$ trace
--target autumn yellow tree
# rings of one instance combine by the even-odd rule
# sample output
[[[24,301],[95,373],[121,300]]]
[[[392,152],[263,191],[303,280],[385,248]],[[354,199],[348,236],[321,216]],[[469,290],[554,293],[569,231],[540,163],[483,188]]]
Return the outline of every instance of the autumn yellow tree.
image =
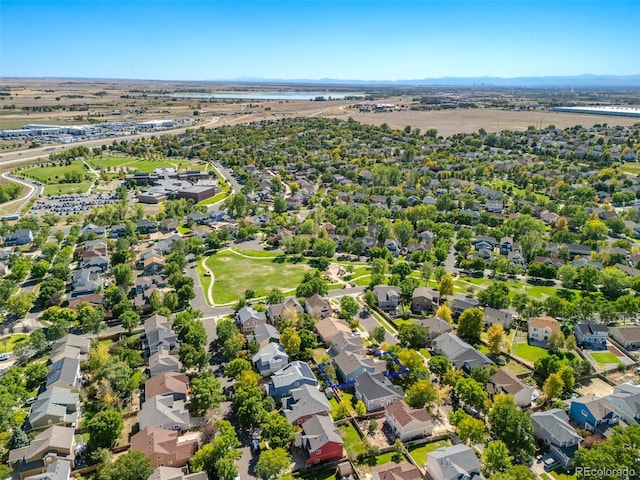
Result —
[[[452,324],[453,323],[452,312],[450,308],[445,304],[442,304],[437,310],[435,315],[450,324]]]
[[[506,337],[502,325],[498,323],[495,323],[488,329],[487,334],[488,347],[490,352],[494,354],[500,353],[502,345],[504,342]]]

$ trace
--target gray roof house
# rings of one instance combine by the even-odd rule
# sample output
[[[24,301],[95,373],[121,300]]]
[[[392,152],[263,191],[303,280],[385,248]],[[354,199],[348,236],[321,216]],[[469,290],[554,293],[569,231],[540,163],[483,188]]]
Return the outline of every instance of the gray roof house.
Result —
[[[273,342],[278,343],[280,339],[280,334],[276,328],[272,325],[267,323],[265,324],[259,325],[254,329],[253,333],[246,335],[247,340],[248,344],[254,341],[258,343],[262,347],[266,346],[269,343]]]
[[[27,421],[28,430],[37,429],[52,425],[76,426],[79,413],[79,394],[75,391],[67,388],[52,386],[39,395],[31,407]]]
[[[376,285],[373,289],[377,302],[379,308],[384,311],[394,313],[397,309],[400,299],[400,291],[398,287],[383,285]]]
[[[75,437],[73,428],[60,426],[51,426],[38,434],[27,446],[15,449],[9,452],[8,462],[16,471],[20,473],[20,477],[24,479],[31,475],[35,475],[46,472],[49,466],[58,460],[63,459],[70,461],[73,466],[74,457]]]
[[[318,318],[326,318],[332,314],[332,310],[331,306],[328,301],[319,295],[315,294],[310,297],[306,299],[305,309],[308,314]]]
[[[607,397],[611,408],[620,418],[620,420],[629,425],[636,424],[640,424],[640,385],[636,385],[629,383],[623,383],[614,387],[614,392]]]
[[[69,334],[54,343],[50,357],[50,363],[54,363],[66,356],[78,358],[81,361],[87,360],[90,347],[90,339],[83,336],[73,334]]]
[[[444,320],[438,317],[429,317],[431,318],[422,319],[417,322],[417,324],[424,327],[428,329],[429,333],[429,340],[432,342],[439,336],[444,333],[448,333],[453,331],[453,326]]]
[[[479,301],[474,297],[469,295],[455,294],[454,293],[454,297],[450,300],[450,305],[454,316],[459,316],[466,310],[470,308],[474,308],[479,306]]]
[[[46,380],[46,388],[54,386],[69,388],[74,388],[79,387],[80,369],[80,362],[78,358],[68,357],[64,357],[50,365]]]
[[[351,332],[340,332],[330,338],[329,343],[331,344],[328,352],[330,356],[335,356],[343,352],[361,353],[365,350],[363,341],[361,336],[357,335],[350,331]]]
[[[381,373],[373,373],[366,372],[355,379],[355,395],[357,399],[363,401],[368,412],[380,410],[385,408],[397,399],[404,398],[404,392],[401,387],[392,384],[390,380]]]
[[[606,345],[608,336],[608,328],[606,325],[593,322],[586,322],[582,323],[579,323],[574,326],[574,332],[577,344],[592,349],[607,349]]]
[[[191,428],[191,419],[188,410],[186,409],[184,400],[174,400],[173,396],[169,395],[158,395],[143,403],[137,417],[141,431],[149,427],[157,427],[169,430],[174,430],[185,431]]]
[[[506,393],[511,395],[514,397],[516,405],[527,409],[531,404],[534,392],[534,388],[524,382],[514,375],[510,373],[503,368],[501,368],[494,373],[490,378],[487,387],[487,391],[491,394],[495,395],[499,393]]]
[[[104,227],[95,225],[90,223],[82,228],[81,233],[83,235],[88,235],[92,233],[96,234],[98,236],[104,236],[105,234],[105,229]]]
[[[259,325],[263,325],[267,323],[266,316],[264,312],[259,312],[250,307],[245,306],[240,309],[236,315],[236,322],[240,328],[241,332],[246,334],[251,332]]]
[[[481,464],[473,449],[463,444],[460,444],[444,448],[440,448],[427,454],[427,470],[433,480],[486,480],[481,471]]]
[[[24,477],[24,480],[69,480],[71,477],[72,465],[70,460],[60,458],[47,465],[46,472]]]
[[[147,348],[146,352],[149,356],[157,353],[160,348],[167,348],[171,351],[176,351],[179,347],[178,335],[171,329],[160,326],[160,327],[153,328],[145,333],[145,341]]]
[[[86,269],[90,269],[93,267],[99,268],[100,272],[104,273],[108,271],[110,262],[108,256],[98,255],[97,256],[93,256],[84,261],[81,265],[81,268]]]
[[[531,415],[531,419],[534,431],[534,435],[537,441],[549,446],[551,454],[561,466],[566,468],[571,463],[576,450],[578,449],[582,438],[570,424],[567,414],[562,409],[554,409],[546,411],[540,411]]]
[[[325,395],[314,386],[306,385],[301,386],[301,387],[291,390],[290,395],[282,399],[283,407],[283,412],[290,424],[299,425],[314,415],[322,415],[329,416],[332,409]]]
[[[346,382],[353,382],[358,377],[366,372],[373,373],[386,371],[386,362],[375,362],[371,357],[349,352],[342,352],[335,357],[334,360],[337,370],[338,375]]]
[[[635,349],[640,348],[640,326],[630,326],[626,325],[624,326],[618,326],[610,328],[609,331],[611,337],[622,345],[625,349]]]
[[[510,313],[504,310],[500,310],[489,307],[484,307],[484,317],[485,325],[490,326],[497,323],[503,326],[504,330],[509,330],[514,320],[514,316]]]
[[[262,376],[266,377],[271,375],[289,363],[289,357],[285,351],[283,346],[278,343],[269,343],[258,351],[252,358],[252,361],[255,365],[258,371]]]
[[[179,371],[181,364],[177,355],[171,354],[169,348],[165,346],[161,346],[149,357],[148,362],[149,375],[152,377],[160,373],[173,372]]]
[[[14,232],[5,236],[4,241],[5,245],[9,246],[20,245],[25,245],[33,242],[34,238],[33,233],[30,229],[19,229]]]
[[[439,302],[440,296],[438,291],[427,287],[418,287],[413,291],[412,298],[411,310],[415,313],[430,311],[432,311]]]
[[[304,309],[295,297],[288,297],[284,302],[279,304],[269,305],[267,309],[267,317],[272,324],[279,320],[283,318],[286,309],[290,308],[294,310],[299,314],[304,312]]]
[[[318,382],[311,369],[307,363],[295,360],[273,374],[270,381],[266,386],[267,395],[277,399],[280,399],[290,394],[290,391],[303,385],[309,385],[317,388]]]
[[[436,338],[433,342],[433,350],[438,355],[442,355],[449,359],[455,367],[470,372],[473,368],[491,365],[494,363],[486,356],[468,344],[452,333],[445,333]]]

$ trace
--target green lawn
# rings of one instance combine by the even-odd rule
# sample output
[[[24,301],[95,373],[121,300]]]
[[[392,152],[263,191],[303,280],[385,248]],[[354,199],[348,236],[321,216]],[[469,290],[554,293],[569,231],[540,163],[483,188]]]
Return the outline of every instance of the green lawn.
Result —
[[[629,173],[636,174],[640,173],[640,163],[632,162],[628,162],[621,166],[622,171]]]
[[[356,455],[364,453],[365,449],[362,440],[354,426],[350,423],[347,423],[338,427],[340,434],[344,441],[344,447],[349,455]]]
[[[517,375],[530,372],[531,371],[518,363],[514,361],[509,361],[505,367],[504,368],[510,373]]]
[[[207,265],[215,274],[215,284],[213,290],[214,301],[221,304],[234,302],[243,296],[245,291],[249,289],[254,291],[256,297],[266,296],[272,288],[289,289],[296,288],[301,282],[305,272],[309,270],[309,266],[304,264],[276,263],[272,257],[246,258],[236,254],[228,249],[217,253],[206,260]],[[204,283],[203,279],[208,278],[203,276],[200,280]],[[243,253],[249,254],[252,252],[248,251]]]
[[[126,167],[127,170],[131,169],[141,173],[152,173],[157,168],[165,168],[176,167],[181,168],[193,165],[193,162],[175,159],[147,160],[140,159],[136,157],[115,156],[107,155],[102,155],[88,159],[88,163],[93,167],[97,169],[101,167],[108,171],[113,172],[113,169],[119,170],[121,166]]]
[[[565,473],[559,470],[555,470],[551,472],[550,472],[552,477],[557,480],[576,480],[576,475],[568,475]]]
[[[102,168],[106,170],[119,167],[125,165],[130,166],[133,162],[137,162],[139,159],[135,157],[116,156],[108,155],[102,155],[88,159],[87,161],[94,169],[98,169]]]
[[[243,249],[237,246],[235,246],[229,249],[233,252],[237,252],[238,256],[243,255],[251,257],[257,257],[266,259],[270,259],[281,258],[285,260],[293,258],[293,256],[285,256],[282,252],[276,251],[254,250],[247,249]]]
[[[426,465],[427,459],[427,454],[439,448],[451,446],[451,442],[448,440],[441,440],[439,441],[417,446],[413,446],[408,449],[411,456],[418,466],[422,466]]]
[[[43,194],[46,196],[50,196],[67,194],[76,193],[86,193],[93,182],[87,181],[88,182],[74,183],[53,184],[44,186]]]
[[[89,175],[82,161],[76,160],[77,161],[72,161],[70,165],[57,166],[39,166],[20,172],[26,177],[34,179],[42,183],[51,185],[61,183],[60,181],[64,179],[64,174],[70,172],[77,172],[84,175]]]
[[[28,341],[29,335],[20,333],[22,334],[14,334],[9,336],[3,337],[0,341],[0,353],[12,352],[16,348],[25,345]]]
[[[591,355],[596,362],[601,365],[612,364],[617,364],[621,363],[619,359],[615,355],[610,352],[598,352],[596,353],[591,353]]]
[[[512,353],[517,356],[533,363],[540,358],[544,357],[548,355],[548,351],[543,348],[529,345],[526,343],[520,343],[513,347]]]
[[[336,480],[336,470],[334,467],[333,469],[325,470],[321,472],[316,473],[307,477],[301,477],[307,480]]]
[[[376,465],[374,466],[379,466],[387,464],[393,461],[393,458],[395,454],[394,452],[387,452],[376,457]],[[402,461],[406,460],[404,456],[403,457]]]

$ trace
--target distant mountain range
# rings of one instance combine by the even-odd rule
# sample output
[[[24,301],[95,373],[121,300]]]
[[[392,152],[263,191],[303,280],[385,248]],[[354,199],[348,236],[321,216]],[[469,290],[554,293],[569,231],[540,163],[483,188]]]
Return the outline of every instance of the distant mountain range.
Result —
[[[247,83],[258,83],[324,85],[385,86],[430,86],[509,87],[540,87],[547,88],[558,87],[569,88],[574,87],[578,88],[587,87],[640,87],[640,75],[617,76],[613,75],[587,75],[568,76],[516,77],[512,78],[490,77],[451,77],[429,78],[409,80],[344,80],[327,78],[317,79],[297,79],[291,80],[258,78],[254,77],[242,77],[229,80],[217,80]]]

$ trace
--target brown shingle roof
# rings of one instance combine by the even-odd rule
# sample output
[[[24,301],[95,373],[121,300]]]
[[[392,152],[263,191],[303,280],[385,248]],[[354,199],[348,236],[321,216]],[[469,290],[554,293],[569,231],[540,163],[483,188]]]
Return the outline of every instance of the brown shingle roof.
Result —
[[[387,412],[395,418],[400,425],[405,426],[413,421],[426,422],[432,419],[428,412],[424,408],[420,409],[413,409],[403,400],[400,399],[396,400],[387,407]]]
[[[556,320],[548,316],[542,317],[533,317],[529,319],[529,326],[542,329],[548,328],[555,332],[560,331],[560,323]]]
[[[145,383],[145,399],[148,400],[158,395],[161,395],[169,393],[183,393],[185,396],[188,392],[188,386],[189,382],[188,378],[185,374],[177,372],[168,372],[158,374],[148,379]]]

